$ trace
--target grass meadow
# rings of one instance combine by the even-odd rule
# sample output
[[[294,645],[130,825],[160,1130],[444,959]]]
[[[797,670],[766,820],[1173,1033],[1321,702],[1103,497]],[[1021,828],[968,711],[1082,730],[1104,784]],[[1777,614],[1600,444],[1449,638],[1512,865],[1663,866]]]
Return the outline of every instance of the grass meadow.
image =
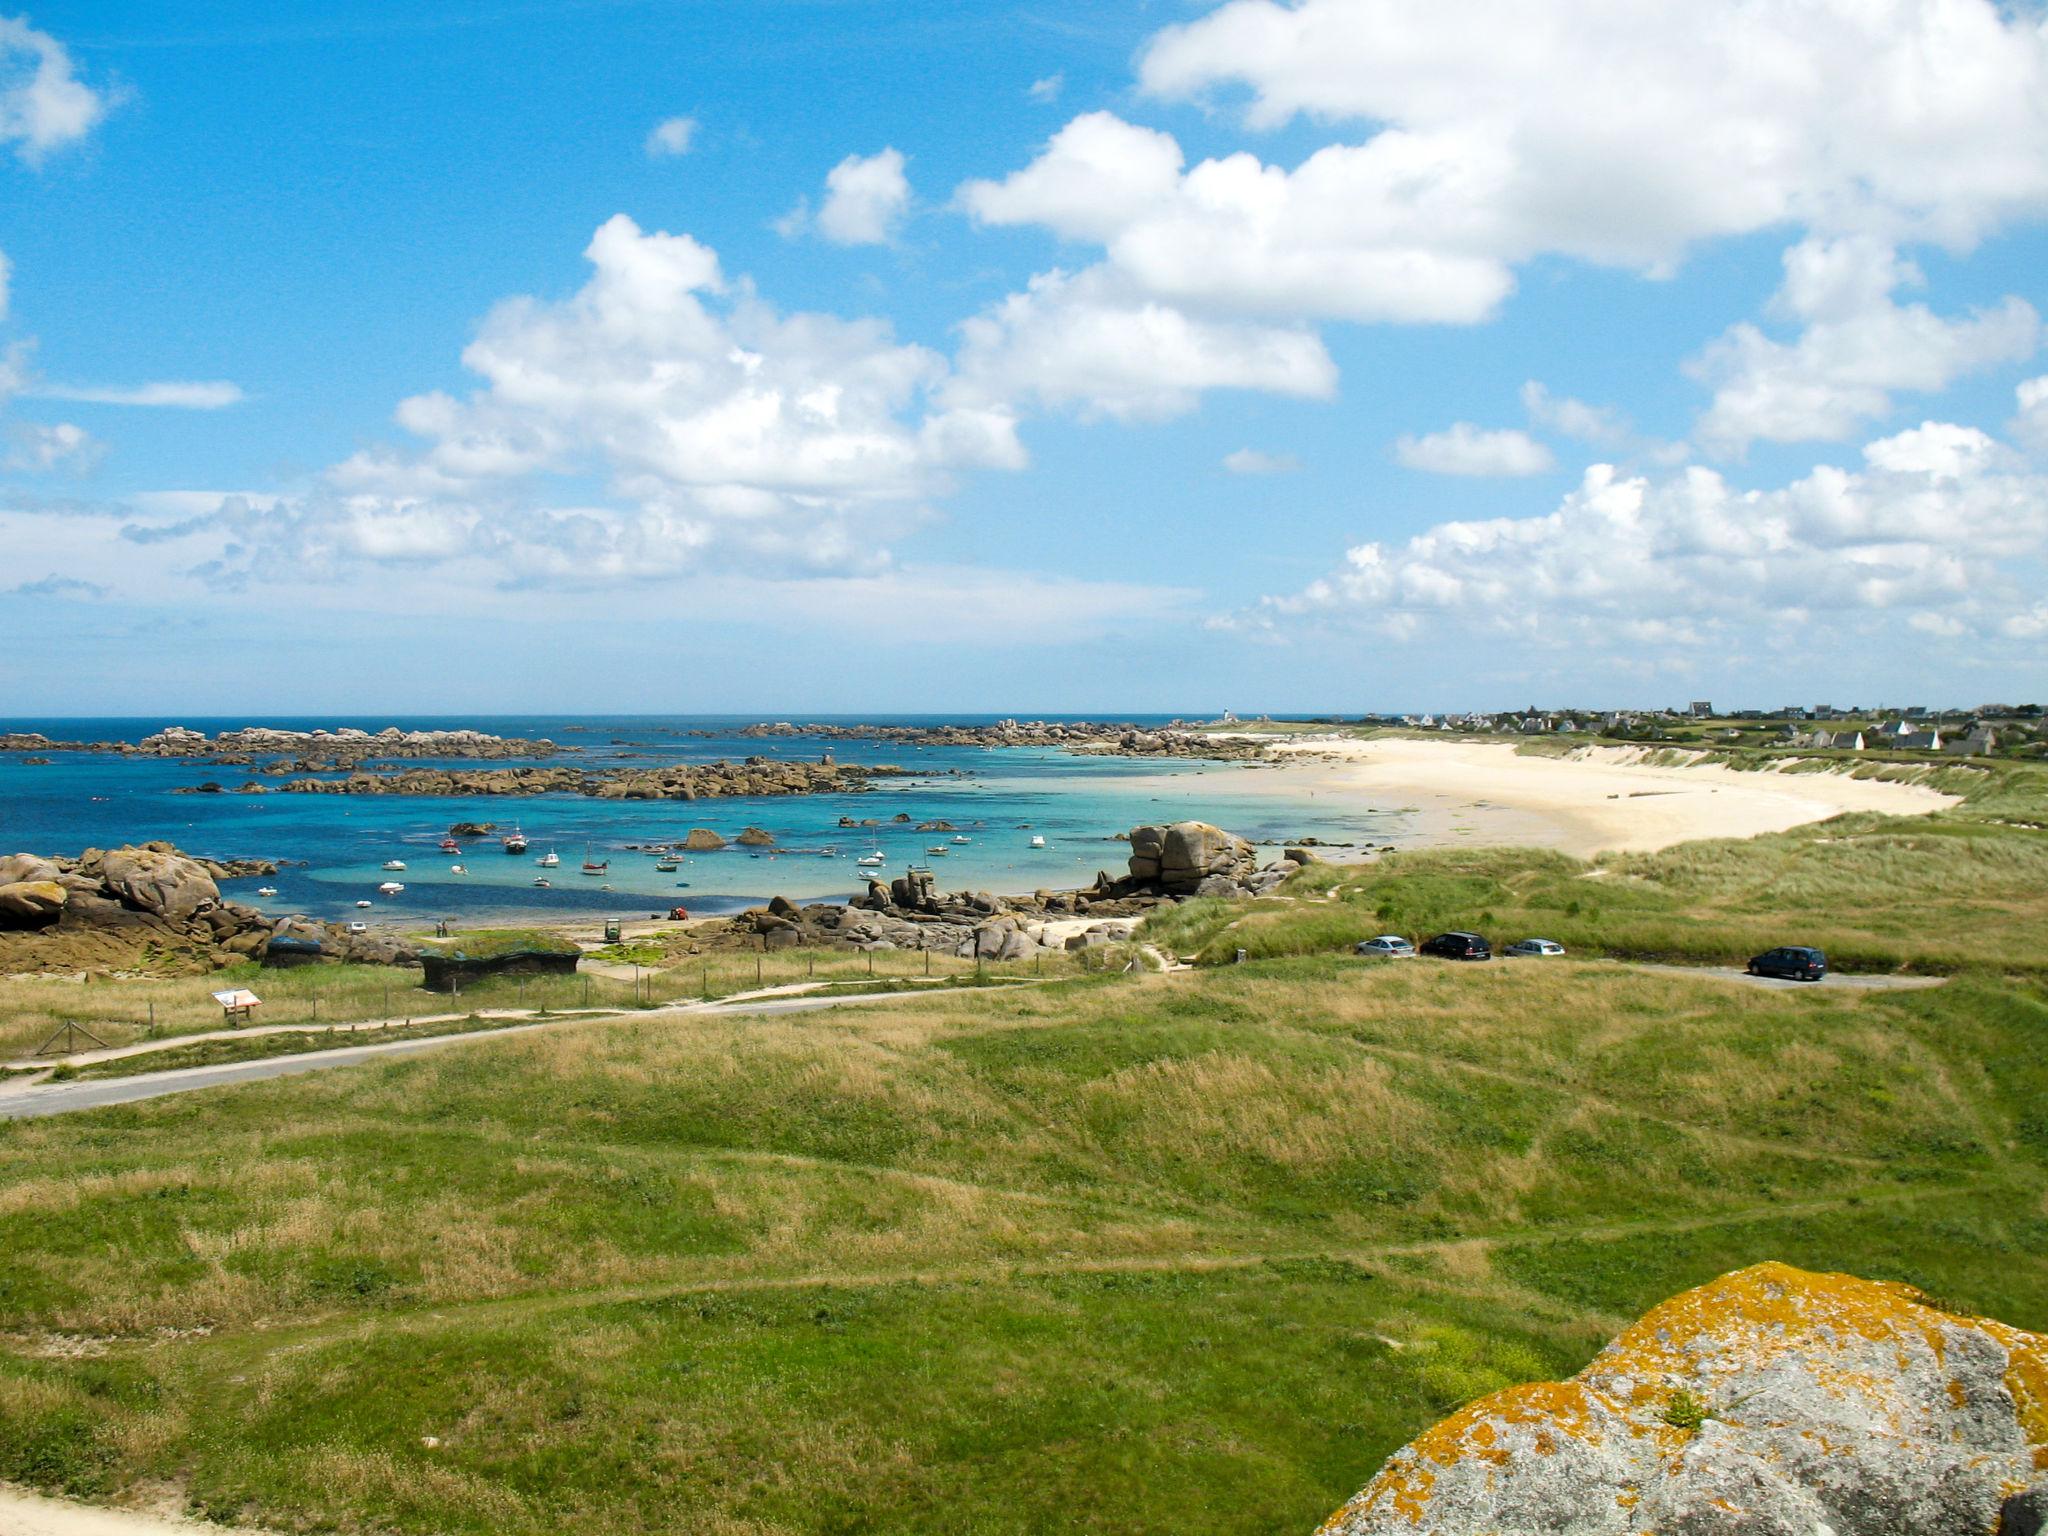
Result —
[[[1500,1385],[1577,1370],[1622,1323],[1674,1291],[1763,1258],[1912,1282],[1950,1306],[2048,1328],[2048,846],[2001,779],[1998,800],[1908,822],[1854,817],[1776,837],[1576,864],[1549,854],[1462,849],[1305,873],[1281,902],[1188,902],[1150,924],[1161,947],[1247,964],[1091,975],[774,1018],[629,1011],[365,1066],[0,1127],[0,1478],[96,1500],[169,1489],[196,1514],[294,1532],[604,1536],[619,1533],[1307,1532],[1428,1422]],[[1470,966],[1360,961],[1349,938],[1448,925],[1545,933],[1592,953],[1731,960],[1775,942],[1818,942],[1854,967],[1940,972],[1927,990],[1762,989],[1591,958]],[[702,986],[688,965],[658,985]]]

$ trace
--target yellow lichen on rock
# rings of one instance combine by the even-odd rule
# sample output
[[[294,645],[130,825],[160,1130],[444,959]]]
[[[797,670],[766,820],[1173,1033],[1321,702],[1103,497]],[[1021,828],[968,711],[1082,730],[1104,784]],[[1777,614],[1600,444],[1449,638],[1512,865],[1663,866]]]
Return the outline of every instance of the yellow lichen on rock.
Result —
[[[2043,1486],[2048,1434],[2048,1339],[2001,1323],[1948,1313],[1909,1286],[1768,1263],[1737,1271],[1659,1305],[1620,1334],[1577,1378],[1508,1388],[1467,1405],[1391,1456],[1377,1477],[1323,1527],[1328,1536],[1443,1535],[1624,1536],[1740,1529],[1747,1536],[1807,1536],[1818,1526],[1861,1530],[1877,1508],[1891,1536],[1941,1536],[1998,1529],[2002,1500]],[[1669,1405],[1682,1400],[1690,1410],[1683,1426],[1672,1424]]]

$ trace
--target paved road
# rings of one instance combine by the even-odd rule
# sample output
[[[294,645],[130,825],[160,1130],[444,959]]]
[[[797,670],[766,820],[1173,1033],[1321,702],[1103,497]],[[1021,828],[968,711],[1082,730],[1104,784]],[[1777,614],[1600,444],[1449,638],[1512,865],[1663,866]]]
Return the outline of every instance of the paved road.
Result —
[[[0,1086],[0,1120],[42,1117],[134,1102],[215,1087],[359,1064],[385,1056],[412,1053],[566,1025],[567,1021],[553,1020],[409,1040],[359,1046],[211,1066],[177,1069],[117,1078],[105,1078],[23,1087]],[[694,1004],[652,1011],[656,1013],[726,1016],[798,1012],[931,995],[899,992],[842,997],[803,997],[714,1006]],[[611,1017],[646,1017],[646,1012]]]
[[[1661,973],[1732,981],[1759,988],[1803,990],[1916,990],[1944,985],[1946,977],[1847,974],[1831,972],[1817,983],[1750,975],[1738,968],[1667,965],[1650,963],[1635,963],[1631,968]]]

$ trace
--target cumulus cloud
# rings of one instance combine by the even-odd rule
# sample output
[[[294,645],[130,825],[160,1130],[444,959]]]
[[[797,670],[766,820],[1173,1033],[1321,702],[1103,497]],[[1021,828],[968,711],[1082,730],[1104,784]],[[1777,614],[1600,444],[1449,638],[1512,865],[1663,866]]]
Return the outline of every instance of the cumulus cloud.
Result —
[[[2040,342],[2040,320],[2031,306],[2017,297],[1959,319],[1942,318],[1920,304],[1901,305],[1892,297],[1897,289],[1921,284],[1919,270],[1882,242],[1862,237],[1805,240],[1785,253],[1785,279],[1772,307],[1804,327],[1790,343],[1774,340],[1752,323],[1737,324],[1688,365],[1688,372],[1714,388],[1714,398],[1695,428],[1700,442],[1721,453],[1740,454],[1753,441],[1841,440],[1892,411],[1894,392],[1940,392],[1965,374],[2032,356]]]
[[[1236,450],[1226,455],[1221,462],[1225,470],[1234,475],[1268,475],[1296,472],[1301,467],[1298,459],[1291,455],[1270,453],[1246,447]]]
[[[649,133],[644,143],[645,153],[651,158],[672,158],[684,156],[690,151],[697,126],[695,119],[688,116],[674,116],[659,122]]]
[[[1061,71],[1035,80],[1028,89],[1028,95],[1034,102],[1049,103],[1057,99],[1061,93],[1064,85],[1064,76]]]
[[[39,424],[21,423],[10,426],[5,433],[7,450],[0,462],[8,469],[32,472],[46,472],[64,467],[81,473],[91,468],[103,455],[105,446],[83,429],[72,423]]]
[[[945,359],[929,349],[897,342],[883,321],[777,311],[690,235],[644,230],[621,214],[598,228],[585,251],[591,276],[566,299],[508,298],[487,314],[462,359],[481,384],[464,396],[438,391],[401,401],[395,419],[415,443],[366,449],[331,469],[317,491],[266,505],[241,497],[218,498],[178,521],[140,523],[130,539],[221,538],[218,576],[343,571],[355,565],[452,567],[488,583],[627,583],[713,567],[778,576],[887,569],[892,541],[930,516],[927,504],[964,467],[1014,467],[1024,462],[1012,415],[999,407],[940,400],[951,379]],[[592,476],[606,484],[608,496],[592,497]]]
[[[1531,380],[1523,385],[1519,396],[1532,424],[1579,441],[1606,446],[1617,446],[1630,440],[1634,432],[1626,417],[1614,408],[1589,404],[1576,398],[1555,396],[1542,382]]]
[[[892,147],[871,156],[848,155],[826,177],[826,193],[815,220],[818,233],[831,242],[842,245],[889,244],[910,203],[911,191],[905,172],[905,157]]]
[[[55,37],[31,27],[25,18],[0,17],[0,144],[13,144],[18,156],[31,165],[39,164],[50,152],[82,139],[103,119],[112,104],[111,95],[88,86],[79,78],[67,50]]]
[[[1140,58],[1143,90],[1179,100],[1234,87],[1249,92],[1249,121],[1271,128],[1297,116],[1374,125],[1373,143],[1396,140],[1417,172],[1410,197],[1441,202],[1450,242],[1483,236],[1483,250],[1502,260],[1541,250],[1649,269],[1674,263],[1693,242],[1783,225],[1966,245],[2006,220],[2048,205],[2048,33],[2030,11],[1980,0],[1780,1],[1729,9],[1674,0],[1564,0],[1540,6],[1494,0],[1232,0],[1206,16],[1156,35]]]
[[[1403,436],[1395,442],[1395,457],[1404,467],[1437,474],[1476,477],[1514,477],[1541,474],[1556,467],[1550,450],[1523,431],[1512,429],[1488,430],[1466,422],[1459,422],[1440,432],[1421,436]]]
[[[1193,409],[1203,391],[1218,388],[1254,389],[1306,398],[1328,398],[1336,388],[1336,369],[1318,337],[1305,329],[1205,319],[1121,290],[1098,268],[1072,275],[1056,270],[1033,278],[1027,288],[965,322],[949,398],[965,408],[1000,412],[1023,402],[1127,420],[1161,420]]]
[[[1367,541],[1348,549],[1342,567],[1297,594],[1268,598],[1234,623],[1262,630],[1336,621],[1402,637],[1445,628],[1578,645],[1590,651],[1688,650],[1731,642],[1764,626],[1881,624],[1924,613],[1921,630],[2013,635],[2024,624],[2048,538],[2048,477],[1981,431],[1942,422],[1869,443],[1858,471],[1824,466],[1776,490],[1739,490],[1711,469],[1695,466],[1665,477],[1627,476],[1599,464],[1548,514],[1444,523],[1399,542]]]
[[[49,384],[37,384],[28,392],[38,398],[107,405],[216,411],[235,405],[247,399],[241,387],[229,381],[154,381],[131,387]]]

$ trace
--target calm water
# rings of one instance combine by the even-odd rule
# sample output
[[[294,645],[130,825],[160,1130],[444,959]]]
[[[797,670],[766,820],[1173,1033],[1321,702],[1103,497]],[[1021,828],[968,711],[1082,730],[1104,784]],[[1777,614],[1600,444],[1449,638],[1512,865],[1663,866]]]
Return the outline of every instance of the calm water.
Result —
[[[931,863],[943,888],[1014,892],[1085,885],[1099,868],[1121,873],[1126,847],[1112,836],[1142,823],[1196,817],[1256,839],[1312,835],[1334,841],[1386,840],[1397,831],[1397,816],[1276,795],[1260,784],[1261,772],[1229,764],[1080,757],[1049,749],[919,748],[887,742],[734,736],[751,719],[700,717],[410,717],[235,720],[189,717],[178,719],[0,720],[0,730],[39,731],[55,739],[135,741],[173,722],[213,733],[242,726],[476,728],[507,737],[548,738],[583,749],[563,760],[582,766],[643,766],[746,758],[815,759],[828,747],[841,763],[897,764],[918,774],[860,795],[672,801],[600,801],[577,796],[424,798],[323,795],[178,795],[174,789],[212,779],[233,790],[247,771],[172,760],[60,753],[45,767],[0,753],[0,851],[75,853],[84,848],[166,837],[186,851],[216,858],[261,857],[294,861],[274,877],[228,883],[231,895],[265,909],[384,921],[647,915],[681,902],[694,913],[728,912],[780,894],[796,899],[844,898],[863,888],[856,858],[879,849],[889,875],[911,862]],[[783,851],[689,854],[675,874],[656,872],[653,858],[623,845],[678,841],[694,826],[731,836],[751,824],[774,833]],[[437,841],[457,821],[518,823],[533,845],[525,857],[506,856],[495,837],[470,841],[460,856],[440,852]],[[534,889],[537,857],[553,848],[562,860],[549,890]],[[910,828],[933,818],[952,821],[969,843]],[[577,873],[586,851],[611,865],[602,880]],[[878,830],[838,828],[840,815],[881,820]],[[395,878],[407,887],[398,897],[378,896],[377,883]],[[394,857],[408,866],[400,875],[380,867]],[[254,896],[263,883],[279,889],[275,899]],[[910,717],[871,723],[940,724]],[[912,825],[889,824],[899,810],[913,817]]]

